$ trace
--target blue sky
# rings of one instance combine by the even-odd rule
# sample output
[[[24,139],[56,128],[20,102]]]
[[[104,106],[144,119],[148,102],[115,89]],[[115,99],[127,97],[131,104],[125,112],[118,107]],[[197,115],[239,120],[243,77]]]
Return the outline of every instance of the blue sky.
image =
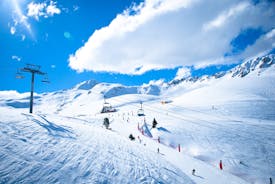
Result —
[[[275,27],[274,2],[270,1],[226,1],[221,2],[209,1],[163,0],[154,1],[150,0],[143,1],[137,0],[106,0],[96,1],[76,0],[72,1],[62,0],[1,0],[0,5],[0,53],[0,66],[1,74],[0,90],[16,90],[20,92],[27,92],[30,88],[30,74],[25,74],[25,79],[16,79],[15,75],[18,68],[24,67],[28,63],[41,65],[41,70],[48,73],[51,84],[41,83],[42,77],[37,75],[35,85],[35,92],[44,92],[70,88],[82,81],[92,79],[102,82],[114,82],[129,85],[139,85],[154,80],[163,79],[167,81],[171,80],[176,76],[190,74],[196,75],[209,74],[230,68],[244,59],[269,53],[274,47]]]

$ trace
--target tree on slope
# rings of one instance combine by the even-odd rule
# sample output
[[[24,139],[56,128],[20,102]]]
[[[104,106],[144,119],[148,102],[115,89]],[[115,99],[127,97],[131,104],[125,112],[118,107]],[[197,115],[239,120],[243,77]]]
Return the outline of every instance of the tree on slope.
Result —
[[[103,124],[106,128],[107,130],[109,127],[110,123],[108,118],[104,118],[104,120]]]
[[[157,124],[158,124],[155,118],[154,117],[152,124],[152,128],[156,128]]]

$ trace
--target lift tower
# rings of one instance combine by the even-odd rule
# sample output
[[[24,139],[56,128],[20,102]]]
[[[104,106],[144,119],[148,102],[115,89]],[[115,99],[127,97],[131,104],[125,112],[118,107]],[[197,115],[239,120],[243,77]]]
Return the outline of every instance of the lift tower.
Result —
[[[34,86],[34,82],[35,74],[42,75],[43,75],[47,74],[41,71],[40,70],[41,66],[32,64],[25,64],[27,65],[23,68],[21,68],[21,71],[24,72],[28,72],[32,74],[31,81],[31,90],[30,103],[30,107],[29,112],[32,113],[33,111],[33,98]]]

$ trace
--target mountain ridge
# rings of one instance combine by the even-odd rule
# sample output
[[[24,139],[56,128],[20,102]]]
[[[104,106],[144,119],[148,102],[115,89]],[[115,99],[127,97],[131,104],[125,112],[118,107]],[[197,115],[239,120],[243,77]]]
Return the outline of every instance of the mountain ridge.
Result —
[[[186,77],[179,79],[174,79],[169,82],[168,81],[168,86],[174,86],[179,84],[183,82],[192,82],[194,83],[198,81],[204,81],[205,79],[209,79],[213,78],[218,79],[225,76],[226,75],[230,75],[232,78],[237,77],[244,77],[250,73],[258,69],[258,71],[259,76],[261,72],[265,69],[275,64],[275,54],[269,54],[261,57],[257,57],[252,59],[246,60],[240,64],[231,69],[227,71],[218,72],[212,75],[204,75],[200,77],[196,76],[192,76]]]
[[[248,76],[251,72],[258,71],[257,75],[260,75],[266,69],[274,65],[275,63],[275,54],[269,54],[264,56],[251,59],[245,61],[231,69],[226,71],[216,73],[212,75],[204,75],[200,77],[194,76],[184,77],[180,79],[174,79],[168,82],[161,82],[157,84],[150,82],[149,84],[145,84],[138,86],[126,86],[121,84],[111,83],[99,82],[93,79],[82,82],[76,85],[71,89],[76,90],[87,90],[91,92],[94,88],[98,85],[104,86],[104,90],[99,92],[103,95],[104,98],[111,98],[117,96],[129,94],[142,94],[153,95],[157,96],[161,94],[166,90],[174,87],[182,83],[187,83],[192,86],[197,83],[201,83],[197,86],[203,86],[203,83],[207,83],[207,81],[218,79],[228,76],[232,78],[236,78],[237,77],[242,78]]]

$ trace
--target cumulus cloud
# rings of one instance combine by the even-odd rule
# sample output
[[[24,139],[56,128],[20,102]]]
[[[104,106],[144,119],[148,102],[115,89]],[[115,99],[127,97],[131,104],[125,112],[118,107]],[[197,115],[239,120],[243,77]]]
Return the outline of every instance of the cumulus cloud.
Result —
[[[40,16],[41,17],[48,18],[50,16],[54,16],[54,14],[60,14],[61,12],[61,11],[56,5],[57,3],[53,1],[50,1],[49,5],[48,3],[47,5],[46,1],[42,3],[36,3],[32,2],[28,4],[27,8],[28,10],[27,15],[28,17],[32,17],[36,19],[38,21]]]
[[[204,67],[213,64],[227,64],[248,56],[253,55],[252,51],[263,52],[272,49],[271,36],[263,36],[253,44],[237,55],[224,56],[232,51],[231,41],[239,35],[244,30],[250,28],[260,28],[265,32],[269,32],[274,26],[274,2],[262,1],[256,4],[251,1],[228,0],[220,1],[211,0],[205,1],[197,0],[193,1],[189,0],[146,0],[143,3],[130,7],[120,14],[107,26],[95,31],[84,45],[69,57],[69,66],[73,69],[81,72],[85,70],[92,71],[102,71],[115,72],[127,74],[140,74],[153,69],[174,68],[180,66],[187,66]]]

